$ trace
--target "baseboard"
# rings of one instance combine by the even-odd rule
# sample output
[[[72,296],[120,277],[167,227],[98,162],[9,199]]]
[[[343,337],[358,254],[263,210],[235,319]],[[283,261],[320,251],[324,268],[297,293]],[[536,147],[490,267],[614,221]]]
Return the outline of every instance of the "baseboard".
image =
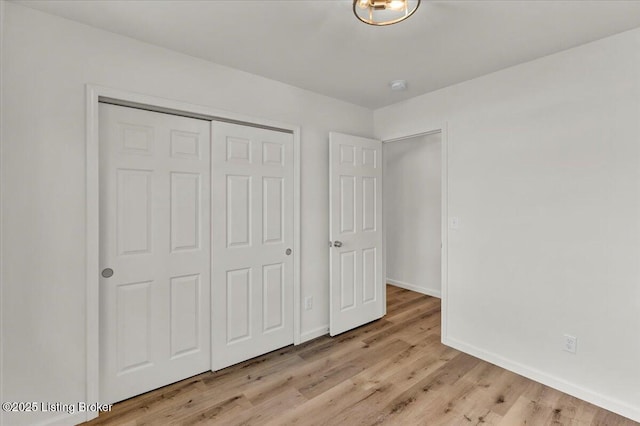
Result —
[[[35,424],[38,426],[72,426],[77,425],[83,423],[88,420],[87,413],[85,412],[76,412],[72,414],[65,414],[53,417],[49,419],[41,421]]]
[[[329,333],[329,326],[327,325],[323,325],[323,326],[307,331],[301,334],[300,344],[305,342],[325,335]]]
[[[387,284],[390,284],[402,288],[423,294],[437,298],[441,298],[441,291],[417,286],[412,284],[388,278],[386,280]]]
[[[610,411],[638,422],[640,422],[640,407],[635,407],[621,401],[606,396],[530,367],[508,359],[496,354],[451,338],[442,337],[442,343],[446,345],[508,370],[535,381]]]

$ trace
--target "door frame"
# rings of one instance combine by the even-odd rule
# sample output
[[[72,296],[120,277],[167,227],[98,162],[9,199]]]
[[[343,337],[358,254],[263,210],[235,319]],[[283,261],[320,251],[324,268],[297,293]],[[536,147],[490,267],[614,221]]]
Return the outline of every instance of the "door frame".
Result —
[[[301,247],[300,240],[300,126],[219,110],[211,107],[199,105],[91,84],[87,84],[85,88],[86,154],[86,204],[85,219],[86,233],[85,270],[86,292],[85,321],[86,354],[86,379],[85,400],[89,403],[100,402],[99,397],[99,275],[100,271],[99,258],[100,245],[99,232],[99,204],[100,198],[99,161],[99,101],[106,101],[113,104],[214,121],[225,121],[255,127],[287,132],[293,134],[294,164],[294,208],[293,263],[294,267],[293,288],[293,344],[301,344],[301,310],[300,297],[301,293],[300,272]],[[86,412],[86,421],[98,417],[98,412]]]
[[[441,251],[441,340],[445,341],[447,337],[448,309],[448,216],[449,185],[448,176],[449,138],[448,123],[444,123],[424,130],[419,132],[382,140],[383,146],[387,143],[401,141],[413,138],[441,133],[441,242],[442,246]],[[385,289],[386,287],[386,219],[383,214],[383,271],[385,279]],[[383,152],[383,179],[385,174],[384,165],[384,149]],[[385,293],[385,313],[386,315],[386,290]]]

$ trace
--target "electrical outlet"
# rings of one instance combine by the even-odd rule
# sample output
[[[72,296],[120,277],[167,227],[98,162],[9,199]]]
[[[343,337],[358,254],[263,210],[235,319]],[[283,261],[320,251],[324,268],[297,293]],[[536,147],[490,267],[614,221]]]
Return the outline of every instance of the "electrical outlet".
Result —
[[[563,350],[575,354],[577,349],[577,338],[574,336],[569,335],[565,334],[564,336],[563,345]]]
[[[304,303],[305,310],[311,310],[313,307],[313,297],[309,296],[310,297],[306,297]]]

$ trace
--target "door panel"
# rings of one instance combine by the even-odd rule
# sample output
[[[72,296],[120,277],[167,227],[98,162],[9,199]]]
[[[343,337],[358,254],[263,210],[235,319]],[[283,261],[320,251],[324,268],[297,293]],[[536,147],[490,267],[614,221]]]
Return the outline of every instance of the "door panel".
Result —
[[[245,268],[237,270],[227,271],[227,281],[226,285],[227,289],[227,335],[226,342],[230,343],[250,337],[251,323],[251,293],[252,285],[250,268]],[[216,349],[219,347],[215,345]]]
[[[363,302],[366,303],[373,301],[375,301],[377,293],[377,271],[378,267],[377,262],[377,247],[364,249],[362,252],[363,260]]]
[[[118,231],[117,242],[118,252],[121,256],[144,253],[150,253],[151,247],[151,171],[143,170],[135,170],[119,169],[116,171],[118,185],[116,198],[117,218],[116,226]]]
[[[100,140],[100,268],[112,268],[113,276],[100,278],[100,401],[112,403],[174,382],[210,369],[210,124],[206,121],[100,103],[99,110]]]
[[[370,177],[363,177],[362,180],[363,208],[362,231],[369,232],[375,232],[377,223],[377,214],[376,209],[378,205],[377,194],[377,182],[376,178]]]
[[[344,251],[340,253],[340,269],[341,267],[339,282],[341,292],[341,303],[340,307],[342,312],[355,306],[356,274],[356,251]]]
[[[355,196],[356,192],[356,180],[354,176],[340,176],[340,233],[355,233],[356,209],[356,200]]]
[[[171,239],[171,251],[174,252],[184,250],[196,250],[200,248],[200,198],[201,191],[200,186],[200,175],[195,173],[171,173],[171,221],[170,225]]]
[[[284,179],[279,177],[263,177],[263,243],[281,243],[283,239],[284,217]]]
[[[170,295],[171,297],[171,346],[170,353],[172,358],[186,355],[194,351],[198,350],[201,346],[199,342],[199,313],[201,302],[200,298],[201,290],[200,274],[195,274],[181,277],[175,277],[171,279]]]
[[[330,241],[334,244],[330,249],[330,334],[335,335],[382,317],[384,312],[382,261],[382,238],[381,181],[382,177],[381,158],[381,141],[372,140],[333,132],[330,135]]]
[[[151,291],[152,281],[128,283],[117,286],[117,293],[117,347],[122,348],[118,352],[118,365],[117,374],[125,373],[133,369],[151,365],[151,360],[149,336],[149,327],[152,321],[150,317]]]
[[[212,208],[213,222],[212,269],[213,273],[212,330],[214,352],[212,356],[213,369],[217,370],[293,343],[293,256],[286,251],[293,246],[293,134],[221,122],[212,122],[213,150],[213,176]]]
[[[238,247],[250,245],[251,229],[251,192],[252,188],[251,181],[251,176],[242,176],[226,175],[227,186],[226,193],[227,191],[226,203],[227,207],[226,220],[226,233],[227,247]]]
[[[263,266],[263,291],[264,295],[263,314],[263,331],[266,332],[280,328],[284,323],[284,277],[284,269],[282,264],[275,264],[273,265],[267,265]]]

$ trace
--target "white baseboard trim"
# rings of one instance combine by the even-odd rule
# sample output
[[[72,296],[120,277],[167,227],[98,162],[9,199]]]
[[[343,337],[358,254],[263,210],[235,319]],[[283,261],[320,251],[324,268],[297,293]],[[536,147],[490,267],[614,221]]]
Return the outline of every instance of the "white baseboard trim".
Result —
[[[446,345],[508,370],[535,381],[558,390],[635,421],[640,422],[640,406],[635,407],[624,402],[618,400],[582,387],[541,371],[508,359],[496,354],[465,343],[449,337],[442,337],[442,343]]]
[[[73,414],[65,414],[61,415],[45,420],[36,423],[37,426],[72,426],[77,425],[83,423],[88,420],[87,412],[76,412]]]
[[[386,280],[387,284],[391,284],[391,285],[409,290],[437,298],[441,298],[441,291],[439,290],[425,288],[401,281],[392,279],[388,277]]]
[[[310,340],[323,336],[329,333],[329,326],[327,325],[323,325],[323,326],[304,332],[301,335],[300,343],[303,343]]]

